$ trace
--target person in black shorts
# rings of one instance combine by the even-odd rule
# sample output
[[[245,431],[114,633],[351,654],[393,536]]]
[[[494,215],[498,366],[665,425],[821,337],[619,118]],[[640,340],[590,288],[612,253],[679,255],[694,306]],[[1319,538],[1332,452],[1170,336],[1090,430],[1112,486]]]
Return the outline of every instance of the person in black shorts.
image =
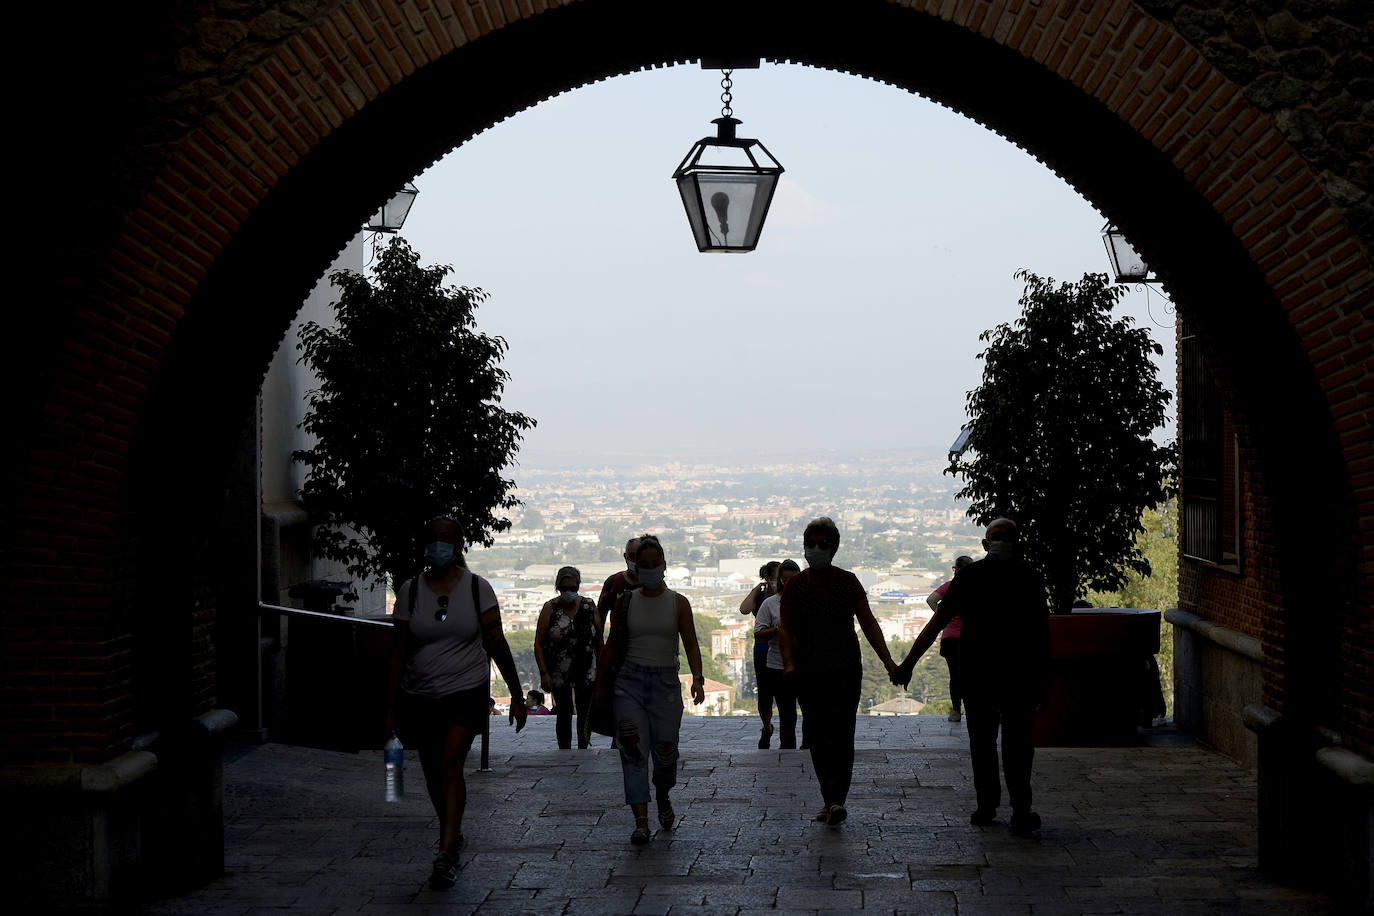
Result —
[[[489,664],[494,660],[511,692],[510,722],[520,731],[527,719],[519,676],[502,630],[498,604],[491,585],[468,570],[462,555],[463,539],[457,521],[447,516],[431,520],[426,527],[425,572],[397,589],[386,721],[387,734],[396,728],[406,744],[418,749],[427,790],[440,823],[439,851],[433,863],[429,884],[437,889],[452,886],[456,879],[466,797],[464,765],[475,735],[482,733],[490,709]]]

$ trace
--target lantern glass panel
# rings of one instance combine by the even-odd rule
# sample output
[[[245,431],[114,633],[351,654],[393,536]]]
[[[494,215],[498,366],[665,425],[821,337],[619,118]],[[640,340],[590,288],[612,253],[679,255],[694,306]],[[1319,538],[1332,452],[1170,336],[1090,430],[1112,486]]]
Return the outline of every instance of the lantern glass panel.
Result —
[[[1104,233],[1104,241],[1117,280],[1121,282],[1144,281],[1148,275],[1148,267],[1142,258],[1118,230],[1113,229]]]
[[[678,178],[677,183],[679,191],[694,239],[697,243],[699,250],[706,250],[708,241],[704,215],[702,208],[702,200],[697,188],[696,175],[689,173]]]
[[[774,174],[697,172],[678,181],[699,250],[751,250],[756,246],[778,177]],[[686,185],[689,179],[693,180],[694,187],[689,195]]]
[[[369,231],[394,232],[402,228],[418,192],[412,184],[408,183],[405,187],[383,205],[371,219],[366,227]]]

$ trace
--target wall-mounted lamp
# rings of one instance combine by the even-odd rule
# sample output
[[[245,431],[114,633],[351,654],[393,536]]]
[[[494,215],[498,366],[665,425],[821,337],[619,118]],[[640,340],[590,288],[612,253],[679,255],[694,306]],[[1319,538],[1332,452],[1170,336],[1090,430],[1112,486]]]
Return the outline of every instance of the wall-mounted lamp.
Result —
[[[377,211],[364,227],[366,231],[386,233],[395,233],[401,229],[419,192],[412,182],[406,182],[403,188]]]

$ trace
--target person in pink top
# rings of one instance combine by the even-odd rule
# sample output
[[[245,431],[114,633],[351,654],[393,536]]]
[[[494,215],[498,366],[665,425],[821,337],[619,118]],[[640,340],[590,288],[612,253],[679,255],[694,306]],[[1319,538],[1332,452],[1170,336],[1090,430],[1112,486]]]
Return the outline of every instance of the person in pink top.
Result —
[[[952,709],[948,716],[949,722],[960,722],[962,701],[959,676],[959,639],[961,628],[961,619],[956,615],[940,634],[940,655],[946,660],[949,671],[950,694]],[[939,606],[953,579],[950,579],[938,587],[927,599],[927,603],[933,612],[938,612]],[[972,563],[971,557],[962,555],[956,558],[953,568],[956,576],[960,570]]]

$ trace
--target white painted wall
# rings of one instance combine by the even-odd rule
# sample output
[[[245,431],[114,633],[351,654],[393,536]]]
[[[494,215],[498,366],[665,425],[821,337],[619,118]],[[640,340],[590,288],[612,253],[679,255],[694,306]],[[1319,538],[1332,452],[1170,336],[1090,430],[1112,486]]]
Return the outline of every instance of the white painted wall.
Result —
[[[350,241],[314,288],[279,345],[261,388],[261,439],[260,466],[263,512],[281,514],[299,506],[298,495],[305,478],[305,467],[291,459],[292,451],[312,446],[314,439],[299,428],[307,407],[306,394],[318,384],[315,375],[299,362],[298,331],[306,322],[334,325],[333,305],[339,293],[328,278],[335,270],[364,271],[364,236],[361,232]],[[283,537],[282,578],[283,601],[287,586],[309,579],[349,580],[342,564],[303,554],[304,537]],[[385,614],[385,589],[368,590],[364,583],[353,586],[360,599],[353,604],[359,615]]]

